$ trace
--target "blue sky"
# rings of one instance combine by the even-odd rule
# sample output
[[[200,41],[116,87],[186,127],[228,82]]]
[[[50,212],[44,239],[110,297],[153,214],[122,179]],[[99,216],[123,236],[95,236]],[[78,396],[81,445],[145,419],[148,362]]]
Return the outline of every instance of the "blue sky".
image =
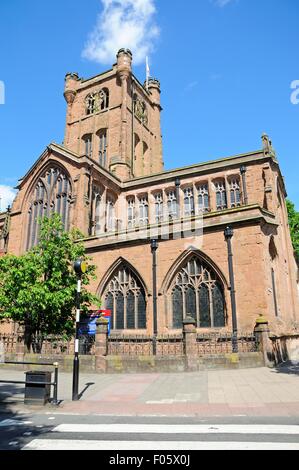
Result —
[[[65,124],[64,77],[67,72],[77,72],[86,79],[108,69],[114,62],[120,39],[133,49],[135,59],[134,72],[143,83],[145,76],[144,54],[149,54],[151,75],[159,79],[162,87],[164,160],[167,169],[242,153],[261,148],[261,134],[266,131],[271,137],[278,156],[289,196],[299,211],[299,106],[291,103],[291,83],[299,79],[298,53],[299,35],[299,1],[293,0],[134,0],[134,11],[130,10],[131,0],[90,0],[84,3],[74,0],[0,0],[0,82],[5,83],[5,104],[0,104],[0,153],[1,157],[0,188],[2,192],[2,210],[6,193],[26,172],[51,141],[62,142]],[[111,19],[121,12],[125,21],[125,28],[112,28]],[[97,20],[105,7],[106,15]]]

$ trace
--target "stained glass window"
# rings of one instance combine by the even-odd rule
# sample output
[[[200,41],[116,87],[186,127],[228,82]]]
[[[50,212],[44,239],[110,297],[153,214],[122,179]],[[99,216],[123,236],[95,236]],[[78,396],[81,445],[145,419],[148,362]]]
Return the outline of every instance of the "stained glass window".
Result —
[[[225,326],[225,305],[223,289],[217,275],[214,270],[198,257],[193,255],[177,274],[171,286],[173,326],[175,328],[182,328],[182,321],[188,315],[194,318],[198,328],[215,327],[220,327]]]
[[[104,294],[106,308],[112,310],[112,329],[146,329],[146,298],[144,290],[139,280],[130,268],[129,269],[124,263],[117,271],[109,282],[105,291]]]
[[[53,213],[58,213],[61,217],[65,231],[67,231],[69,227],[69,218],[71,199],[71,184],[67,175],[60,168],[50,168],[44,172],[38,181],[34,190],[29,210],[28,219],[27,246],[27,250],[37,244],[39,236],[40,225],[37,220],[45,216],[49,217]]]

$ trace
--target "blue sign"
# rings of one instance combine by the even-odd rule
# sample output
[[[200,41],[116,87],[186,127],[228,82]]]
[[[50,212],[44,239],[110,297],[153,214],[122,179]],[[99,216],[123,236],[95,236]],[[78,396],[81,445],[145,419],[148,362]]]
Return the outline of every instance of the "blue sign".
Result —
[[[90,318],[83,320],[80,323],[79,330],[79,334],[82,335],[88,335],[92,336],[96,335],[96,323],[100,315],[94,315],[96,316],[91,316]],[[103,317],[108,321],[108,336],[110,336],[111,326],[111,318],[112,317],[108,316]]]
[[[88,323],[88,335],[95,335],[96,333],[96,322],[98,317],[94,317],[90,318],[90,319]]]
[[[96,334],[96,322],[98,318],[98,316],[91,316],[90,318],[83,320],[81,320],[79,328],[79,335],[89,335],[91,336]]]

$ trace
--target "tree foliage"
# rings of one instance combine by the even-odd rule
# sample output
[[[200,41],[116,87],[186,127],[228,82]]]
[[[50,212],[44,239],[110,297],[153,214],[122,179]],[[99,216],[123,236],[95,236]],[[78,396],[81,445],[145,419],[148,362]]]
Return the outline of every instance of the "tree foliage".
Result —
[[[287,200],[287,205],[289,224],[291,235],[293,245],[296,257],[298,262],[299,262],[299,212],[297,212],[293,203],[289,200]]]
[[[60,216],[55,214],[49,218],[43,218],[40,222],[39,244],[22,256],[6,255],[0,259],[0,319],[10,319],[24,326],[27,338],[27,344],[31,342],[33,337],[38,335],[43,338],[48,335],[69,335],[73,333],[75,322],[75,315],[74,311],[76,294],[77,278],[72,265],[76,259],[80,258],[86,261],[91,261],[86,255],[83,243],[78,241],[83,235],[76,229],[65,233]],[[91,279],[95,279],[95,266],[88,262],[88,269],[82,278],[81,307],[82,313],[87,312],[91,305],[99,306],[99,299],[85,289]]]

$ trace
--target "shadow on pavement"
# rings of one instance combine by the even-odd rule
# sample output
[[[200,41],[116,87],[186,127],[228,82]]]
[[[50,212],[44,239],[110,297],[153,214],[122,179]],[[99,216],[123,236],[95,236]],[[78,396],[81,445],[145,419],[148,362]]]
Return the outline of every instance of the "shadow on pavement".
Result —
[[[285,374],[299,375],[299,362],[296,362],[288,361],[284,363],[276,366],[276,367],[272,369],[274,371],[273,372]]]
[[[2,385],[0,387],[0,450],[21,450],[27,443],[41,435],[47,433],[51,430],[51,426],[36,426],[31,420],[35,413],[33,409],[31,414],[27,409],[24,413],[19,409],[14,409],[14,405],[20,405],[20,403],[24,403],[24,398],[13,398],[22,392],[22,388],[11,385]],[[2,460],[3,453],[1,457]]]
[[[78,396],[79,399],[81,399],[83,395],[90,386],[95,385],[95,383],[93,382],[89,382],[85,384],[85,388],[82,390]]]

